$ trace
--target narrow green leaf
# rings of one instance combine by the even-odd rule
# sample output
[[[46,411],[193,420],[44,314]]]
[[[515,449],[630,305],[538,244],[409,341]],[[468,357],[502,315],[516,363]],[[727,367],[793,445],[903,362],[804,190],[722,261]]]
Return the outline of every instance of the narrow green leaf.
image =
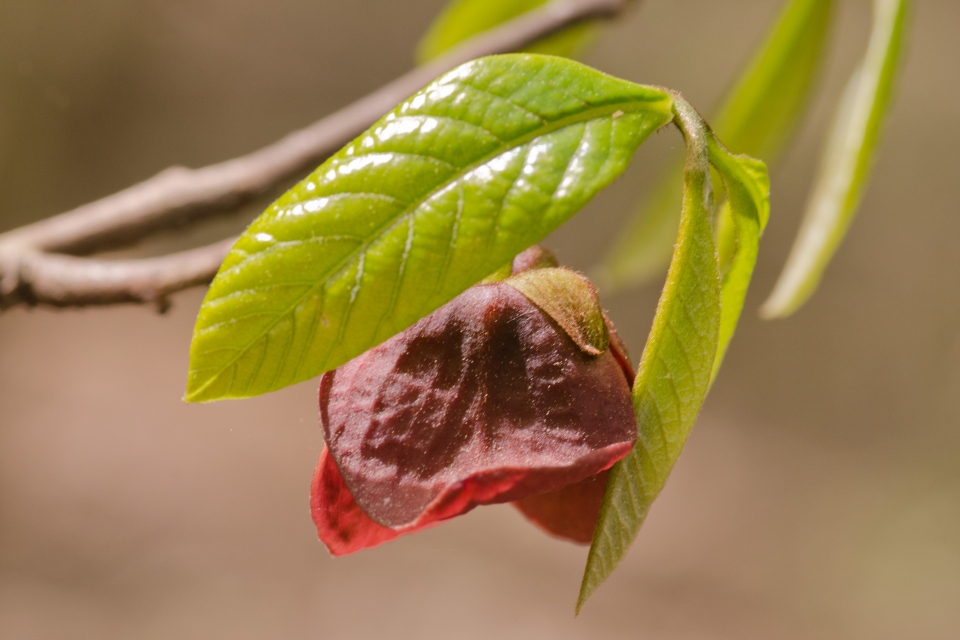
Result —
[[[872,167],[886,114],[890,106],[894,83],[902,53],[907,11],[907,0],[875,0],[873,26],[865,57],[849,81],[820,163],[820,171],[799,232],[782,273],[770,296],[761,309],[761,314],[767,318],[786,317],[800,308],[816,289],[829,262],[841,243],[856,212]]]
[[[551,0],[453,0],[437,18],[419,44],[417,51],[417,62],[423,63],[438,57],[453,47],[474,36],[498,26],[545,4]],[[525,48],[524,52],[573,57],[593,38],[598,26],[592,22],[585,22],[568,27],[536,42]]]
[[[765,163],[748,156],[732,154],[713,135],[709,134],[708,141],[710,162],[722,178],[727,194],[727,200],[724,205],[725,216],[720,219],[730,221],[718,231],[720,246],[729,246],[730,257],[725,260],[721,257],[720,264],[724,268],[721,290],[721,316],[717,354],[713,366],[712,379],[716,377],[740,317],[758,254],[760,238],[769,218],[769,180]]]
[[[672,97],[666,91],[625,82],[563,58],[517,54],[478,59],[447,73],[404,102],[274,203],[250,226],[227,256],[202,305],[193,337],[186,400],[193,401],[246,397],[275,390],[330,370],[406,328],[497,269],[563,223],[625,169],[634,151],[652,132],[672,119]]]
[[[791,137],[802,114],[826,48],[826,38],[833,15],[833,0],[789,0],[777,21],[728,96],[716,117],[712,119],[713,129],[731,150],[774,162]],[[638,210],[595,275],[600,288],[620,288],[642,283],[661,273],[670,257],[678,222],[678,214],[682,191],[683,162],[675,162],[653,193]]]
[[[677,242],[649,336],[639,365],[633,392],[639,435],[636,446],[629,455],[612,467],[582,582],[577,610],[613,570],[637,534],[653,501],[664,485],[699,411],[711,381],[721,328],[721,287],[713,233],[706,130],[694,110],[678,97],[675,101],[676,120],[687,142],[687,161],[684,174],[683,202]]]

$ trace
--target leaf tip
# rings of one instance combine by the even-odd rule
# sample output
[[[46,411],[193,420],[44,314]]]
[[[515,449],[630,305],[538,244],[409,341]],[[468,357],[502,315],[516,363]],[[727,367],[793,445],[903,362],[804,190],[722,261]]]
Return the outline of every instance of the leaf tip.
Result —
[[[797,311],[804,305],[817,289],[822,276],[822,268],[818,270],[801,263],[803,259],[798,259],[791,256],[769,296],[759,309],[759,315],[763,320],[785,319]]]
[[[207,402],[213,399],[204,398],[201,390],[192,389],[188,386],[181,400],[186,403],[197,404]]]
[[[211,378],[199,378],[193,370],[189,374],[185,392],[182,398],[183,402],[190,403],[205,403],[224,398],[222,394],[214,393],[212,387],[217,377]]]
[[[807,295],[791,295],[777,287],[768,298],[761,306],[758,312],[759,317],[764,320],[770,320],[785,319],[793,314],[801,307],[809,296]]]
[[[597,585],[590,581],[589,567],[584,573],[580,589],[575,607],[575,617],[579,615],[588,599],[589,599],[595,590]]]
[[[582,608],[586,601],[589,596],[585,596],[582,590],[581,590],[576,603],[574,611],[574,616],[577,617],[580,615]]]

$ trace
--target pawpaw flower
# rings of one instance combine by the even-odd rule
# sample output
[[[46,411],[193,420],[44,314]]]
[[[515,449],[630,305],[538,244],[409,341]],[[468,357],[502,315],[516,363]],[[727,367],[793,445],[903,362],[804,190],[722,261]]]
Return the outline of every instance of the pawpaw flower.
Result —
[[[584,543],[591,539],[606,483],[606,470],[629,452],[638,436],[630,392],[634,374],[622,344],[599,305],[594,288],[583,276],[558,266],[550,253],[536,246],[517,256],[507,279],[476,285],[416,324],[321,378],[318,409],[325,442],[312,484],[310,509],[320,537],[333,555],[349,554],[441,522],[485,504],[513,502],[529,519],[554,536]]]

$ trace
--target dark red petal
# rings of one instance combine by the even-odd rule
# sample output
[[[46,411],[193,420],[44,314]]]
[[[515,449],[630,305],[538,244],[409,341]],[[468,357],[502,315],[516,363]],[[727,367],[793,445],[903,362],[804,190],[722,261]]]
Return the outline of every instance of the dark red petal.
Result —
[[[610,351],[620,366],[628,382],[628,386],[632,389],[635,381],[635,372],[628,352],[625,344],[616,329],[611,320],[604,314],[604,320],[608,329],[609,339],[609,347]]]
[[[344,555],[366,548],[373,547],[395,538],[400,534],[373,521],[358,507],[349,491],[325,445],[320,456],[311,487],[311,514],[317,529],[319,538],[334,556]]]
[[[631,444],[617,444],[590,453],[579,461],[579,465],[566,470],[534,468],[500,468],[474,474],[464,480],[448,486],[424,511],[416,521],[399,529],[403,533],[421,529],[432,524],[463,514],[477,506],[516,501],[532,495],[551,495],[556,487],[575,486],[581,482],[582,468],[607,469],[629,452]]]
[[[548,533],[559,538],[583,544],[591,542],[604,494],[608,472],[604,471],[581,482],[569,485],[555,492],[529,496],[513,503],[526,517]]]
[[[609,350],[595,357],[586,354],[551,320],[511,286],[497,283],[475,287],[387,342],[322,377],[320,388],[320,414],[326,442],[355,504],[373,520],[395,531],[409,531],[462,513],[479,504],[514,501],[532,494],[548,493],[597,474],[628,453],[637,437],[628,381],[619,361]]]
[[[474,477],[435,500],[417,523],[399,530],[387,528],[370,519],[356,504],[325,445],[315,471],[311,488],[311,513],[320,539],[334,556],[346,555],[387,542],[399,536],[421,530],[467,511],[516,484],[519,475],[500,472],[499,478]],[[554,492],[528,496],[513,503],[525,516],[549,534],[578,543],[590,543],[605,488],[607,471]]]
[[[480,504],[490,503],[491,499],[506,494],[523,482],[528,470],[500,470],[485,474],[479,474],[451,487],[432,502],[417,521],[398,529],[385,527],[372,520],[360,509],[343,480],[342,476],[325,445],[316,468],[311,489],[311,514],[318,531],[318,536],[332,554],[338,556],[377,546],[401,535],[418,531],[470,510]]]

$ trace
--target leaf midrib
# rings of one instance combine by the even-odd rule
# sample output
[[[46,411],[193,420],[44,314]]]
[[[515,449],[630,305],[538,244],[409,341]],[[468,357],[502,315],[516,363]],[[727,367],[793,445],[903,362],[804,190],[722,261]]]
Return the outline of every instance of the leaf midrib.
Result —
[[[190,401],[199,396],[279,322],[293,311],[309,296],[341,272],[357,255],[366,251],[375,242],[396,225],[403,221],[429,199],[471,171],[512,150],[523,146],[536,139],[566,127],[611,115],[618,111],[634,113],[654,111],[642,107],[661,102],[671,103],[669,96],[664,94],[663,98],[617,102],[586,110],[544,125],[505,143],[500,147],[470,164],[463,166],[449,178],[407,206],[396,216],[378,227],[356,248],[349,253],[313,285],[297,298],[242,347],[238,349],[237,354],[224,364],[215,375],[194,391],[186,395],[185,400]],[[234,396],[221,396],[227,399]]]

